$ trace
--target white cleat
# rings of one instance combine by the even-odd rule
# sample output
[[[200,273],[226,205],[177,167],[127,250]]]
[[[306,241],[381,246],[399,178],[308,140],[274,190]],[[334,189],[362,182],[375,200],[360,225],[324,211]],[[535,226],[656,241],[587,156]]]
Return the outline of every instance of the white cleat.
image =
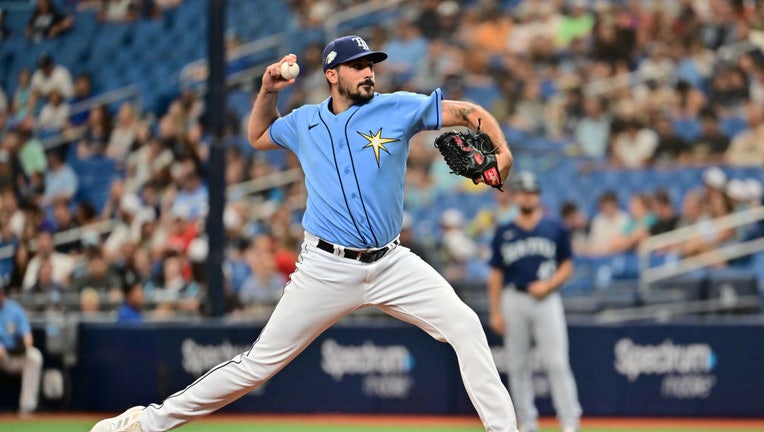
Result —
[[[118,416],[102,420],[94,425],[90,432],[143,432],[139,419],[140,415],[144,408],[143,406],[134,406]]]

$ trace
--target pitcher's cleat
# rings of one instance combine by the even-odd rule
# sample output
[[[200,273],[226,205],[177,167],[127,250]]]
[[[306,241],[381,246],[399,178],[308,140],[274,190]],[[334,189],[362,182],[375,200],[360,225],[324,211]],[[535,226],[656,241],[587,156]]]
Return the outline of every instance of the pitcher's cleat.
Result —
[[[136,406],[127,410],[123,413],[115,417],[105,419],[100,421],[94,425],[90,432],[143,432],[139,421],[140,415],[144,408],[143,406]]]

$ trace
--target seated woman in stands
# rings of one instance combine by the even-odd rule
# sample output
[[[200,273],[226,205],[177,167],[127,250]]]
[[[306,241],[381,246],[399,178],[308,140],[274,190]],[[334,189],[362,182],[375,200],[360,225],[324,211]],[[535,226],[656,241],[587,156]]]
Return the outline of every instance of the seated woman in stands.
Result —
[[[708,208],[708,217],[698,221],[699,232],[698,236],[688,240],[680,246],[680,251],[681,255],[687,257],[699,255],[719,248],[736,241],[736,230],[732,228],[723,229],[719,227],[716,219],[733,213],[733,204],[731,199],[724,194],[709,195]]]

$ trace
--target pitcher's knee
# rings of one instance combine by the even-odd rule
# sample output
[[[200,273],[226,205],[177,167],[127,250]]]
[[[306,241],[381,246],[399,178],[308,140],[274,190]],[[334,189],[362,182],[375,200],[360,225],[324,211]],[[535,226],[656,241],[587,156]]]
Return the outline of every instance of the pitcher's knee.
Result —
[[[450,321],[452,324],[453,331],[460,332],[465,335],[475,335],[475,332],[483,332],[482,324],[477,314],[472,309],[465,305],[464,307],[459,309],[458,312],[450,316]]]

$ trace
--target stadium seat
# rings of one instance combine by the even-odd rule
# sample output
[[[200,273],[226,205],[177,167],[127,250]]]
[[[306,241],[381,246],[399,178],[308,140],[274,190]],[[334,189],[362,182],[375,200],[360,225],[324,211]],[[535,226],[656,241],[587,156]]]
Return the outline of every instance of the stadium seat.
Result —
[[[594,291],[594,297],[604,309],[617,309],[637,306],[639,303],[638,282],[634,280],[623,280],[621,281],[613,281],[606,287]]]
[[[647,290],[640,292],[641,301],[645,304],[678,303],[689,301],[700,300],[703,298],[707,281],[705,277],[685,276],[681,276],[653,283]]]
[[[708,279],[707,298],[721,301],[722,306],[733,308],[731,312],[747,312],[759,310],[761,306],[759,296],[758,281],[755,273],[750,271],[725,269],[710,273]],[[755,304],[739,304],[740,297],[743,297],[755,299]]]

